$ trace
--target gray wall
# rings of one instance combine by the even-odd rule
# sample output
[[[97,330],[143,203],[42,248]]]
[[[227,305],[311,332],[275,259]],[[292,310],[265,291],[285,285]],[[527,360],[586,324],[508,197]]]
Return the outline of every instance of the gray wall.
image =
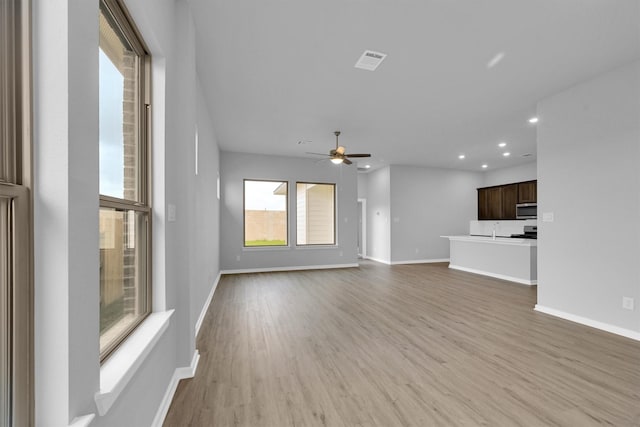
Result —
[[[482,186],[482,173],[433,168],[402,166],[391,166],[391,262],[449,259],[449,241],[439,236],[468,234],[469,221],[476,218],[477,208],[477,197],[476,188]]]
[[[221,268],[226,271],[311,266],[357,264],[357,175],[355,166],[334,165],[329,162],[318,162],[312,159],[292,158],[228,152],[222,151],[221,156],[221,244],[224,249],[221,253]],[[244,179],[284,180],[289,182],[289,248],[243,248],[243,183]],[[336,183],[337,198],[336,209],[336,221],[337,245],[322,247],[296,247],[296,226],[295,221],[296,203],[294,190],[296,181],[311,182]]]
[[[391,261],[391,229],[390,225],[391,205],[391,196],[390,167],[383,168],[367,174],[367,186],[368,190],[367,207],[367,257],[380,261],[388,263]]]
[[[98,0],[33,0],[34,122],[35,310],[35,403],[36,423],[40,426],[65,426],[76,417],[96,412],[94,396],[99,390],[100,367],[98,359],[99,348],[98,161]],[[170,0],[140,0],[126,2],[153,56],[153,288],[153,306],[156,311],[175,309],[169,327],[108,413],[95,419],[92,426],[148,426],[154,417],[176,368],[188,366],[195,351],[194,326],[218,269],[219,232],[216,223],[219,203],[215,197],[214,177],[218,166],[217,147],[210,119],[197,94],[193,25],[187,3]],[[195,176],[194,143],[196,125],[200,130],[200,174]],[[177,221],[167,223],[165,212],[168,203],[177,205]]]
[[[537,163],[535,161],[525,164],[512,167],[484,172],[482,186],[492,186],[532,180],[537,179]]]
[[[189,264],[192,285],[191,308],[192,317],[190,326],[194,327],[202,310],[203,306],[220,271],[219,260],[220,256],[219,239],[220,216],[219,201],[217,197],[217,182],[219,174],[219,152],[214,130],[211,124],[209,111],[202,94],[203,92],[198,84],[197,122],[198,138],[198,174],[195,178],[195,195],[191,212],[193,219],[190,225],[190,233],[192,246]]]
[[[637,266],[640,255],[640,202],[639,198],[640,164],[640,61],[615,70],[540,102],[537,111],[541,119],[538,125],[538,201],[540,213],[554,212],[554,222],[539,221],[538,288],[538,305],[605,324],[633,331],[640,331],[640,271]],[[635,311],[622,310],[622,296],[635,297]]]
[[[358,173],[357,176],[357,188],[358,198],[362,198],[366,199],[368,195],[368,174],[364,173]]]

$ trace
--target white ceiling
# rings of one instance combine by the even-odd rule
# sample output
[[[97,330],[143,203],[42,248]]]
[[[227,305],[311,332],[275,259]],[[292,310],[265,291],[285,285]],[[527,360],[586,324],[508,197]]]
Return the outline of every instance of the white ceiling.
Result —
[[[383,164],[421,165],[476,170],[485,162],[491,170],[534,161],[536,149],[536,129],[526,121],[535,114],[537,101],[601,73],[640,58],[640,1],[634,0],[191,0],[197,29],[197,56],[199,72],[222,150],[307,157],[305,151],[326,152],[334,145],[333,130],[342,130],[340,141],[351,152],[371,152],[374,167]],[[366,48],[389,55],[375,72],[355,69],[354,65]],[[496,144],[505,140],[512,155],[506,159]],[[492,69],[487,65],[500,51],[505,55]],[[299,146],[298,141],[311,141]]]

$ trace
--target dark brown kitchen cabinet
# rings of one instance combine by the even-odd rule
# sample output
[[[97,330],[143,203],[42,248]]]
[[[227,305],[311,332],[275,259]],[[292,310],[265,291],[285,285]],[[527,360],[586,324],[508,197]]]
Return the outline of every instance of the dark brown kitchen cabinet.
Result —
[[[501,219],[516,219],[516,206],[518,199],[518,184],[511,184],[509,185],[501,186],[501,205],[502,203]]]
[[[502,214],[501,191],[502,190],[498,187],[487,189],[487,206],[489,218],[500,218]]]
[[[497,187],[478,188],[478,219],[506,219],[505,214],[509,215],[508,200],[513,200],[513,216],[515,220],[515,199],[517,199],[517,187],[515,191],[512,189],[504,190],[501,186]]]
[[[478,189],[478,220],[516,220],[516,204],[521,203],[531,203],[536,201],[536,181],[528,181],[530,182],[516,183],[498,186],[488,187]],[[523,185],[522,189],[519,187]]]
[[[536,203],[537,199],[537,181],[529,181],[527,182],[522,182],[517,184],[518,188],[518,194],[517,203]]]
[[[490,189],[486,188],[481,188],[477,190],[478,192],[478,219],[486,219],[490,217],[488,199],[488,194]]]

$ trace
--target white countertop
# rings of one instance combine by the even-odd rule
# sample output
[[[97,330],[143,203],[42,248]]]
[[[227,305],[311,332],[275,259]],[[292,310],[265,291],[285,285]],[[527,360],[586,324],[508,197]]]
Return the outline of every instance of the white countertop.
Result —
[[[447,238],[451,241],[459,241],[472,242],[494,244],[507,245],[524,246],[537,247],[537,240],[535,239],[514,238],[506,237],[497,237],[494,239],[488,236],[457,235],[459,236],[442,236],[440,237]]]

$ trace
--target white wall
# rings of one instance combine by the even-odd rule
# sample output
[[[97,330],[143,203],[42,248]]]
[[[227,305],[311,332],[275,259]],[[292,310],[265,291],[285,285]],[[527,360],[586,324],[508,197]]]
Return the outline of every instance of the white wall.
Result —
[[[228,152],[221,152],[221,244],[224,249],[221,253],[221,268],[226,271],[311,266],[355,264],[357,260],[357,186],[356,167],[344,165],[337,166],[327,162],[318,163],[315,160]],[[243,227],[243,179],[286,180],[289,185],[288,215],[289,227],[289,248],[244,248]],[[295,188],[296,181],[307,182],[335,183],[337,192],[336,215],[336,227],[337,245],[321,247],[296,247],[296,211]]]
[[[484,172],[482,187],[486,187],[507,184],[526,181],[535,180],[537,179],[537,165],[536,160],[532,162],[512,167],[489,171]]]
[[[364,173],[358,173],[357,176],[357,186],[358,198],[361,199],[366,199],[368,196],[368,174]]]
[[[98,0],[33,0],[34,115],[35,319],[35,412],[37,426],[66,426],[76,417],[97,412],[93,397],[99,390],[99,331],[98,170]],[[95,419],[92,426],[150,426],[176,368],[189,365],[195,350],[194,325],[218,270],[219,233],[217,228],[218,206],[214,184],[218,166],[217,146],[208,114],[197,97],[193,25],[187,3],[170,0],[134,0],[126,2],[153,56],[153,250],[154,310],[176,309],[169,327],[108,413]],[[194,143],[196,124],[200,130],[201,175],[195,176]],[[166,222],[165,207],[169,203],[177,205],[177,221]]]
[[[367,174],[367,186],[369,190],[367,201],[367,244],[366,253],[368,258],[387,263],[391,263],[391,227],[390,223],[391,209],[391,182],[390,167],[385,167]]]
[[[216,137],[211,122],[208,108],[202,95],[203,91],[198,81],[197,123],[198,139],[198,174],[195,178],[195,188],[192,213],[193,219],[190,224],[189,235],[192,239],[192,248],[190,252],[190,268],[192,288],[191,311],[191,328],[195,326],[204,304],[220,271],[220,263],[219,232],[220,222],[219,201],[217,197],[217,182],[219,174],[219,152]]]
[[[538,306],[581,318],[585,322],[600,322],[599,326],[610,326],[628,331],[640,332],[640,271],[637,266],[640,255],[640,121],[640,61],[605,74],[542,101],[538,106],[538,197],[539,213],[553,212],[554,222],[539,221]],[[635,311],[622,310],[622,296],[635,297]]]
[[[391,189],[390,193],[391,209],[391,262],[398,262],[449,259],[449,241],[439,236],[469,234],[469,221],[477,217],[477,195],[476,188],[482,185],[482,173],[433,168],[402,166],[391,166]]]

